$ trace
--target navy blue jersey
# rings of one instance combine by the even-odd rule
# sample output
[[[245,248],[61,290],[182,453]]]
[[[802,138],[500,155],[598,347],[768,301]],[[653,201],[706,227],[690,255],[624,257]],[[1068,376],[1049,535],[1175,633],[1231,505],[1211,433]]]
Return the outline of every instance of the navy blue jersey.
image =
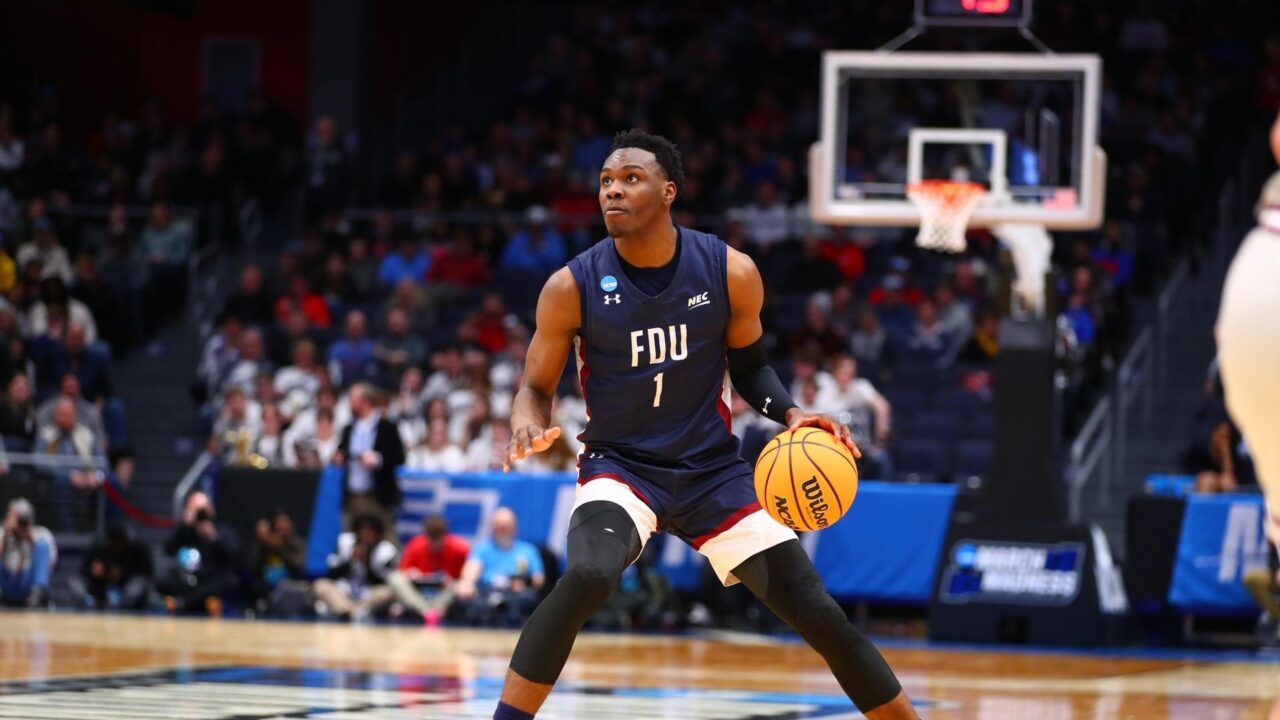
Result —
[[[719,238],[678,226],[680,250],[674,276],[664,292],[651,297],[634,286],[624,271],[612,238],[606,238],[567,263],[580,291],[582,324],[575,340],[575,355],[589,415],[588,425],[580,436],[585,445],[583,454],[605,453],[621,461],[674,470],[707,470],[738,461],[738,442],[731,432],[725,333],[730,313],[726,270],[727,248]]]

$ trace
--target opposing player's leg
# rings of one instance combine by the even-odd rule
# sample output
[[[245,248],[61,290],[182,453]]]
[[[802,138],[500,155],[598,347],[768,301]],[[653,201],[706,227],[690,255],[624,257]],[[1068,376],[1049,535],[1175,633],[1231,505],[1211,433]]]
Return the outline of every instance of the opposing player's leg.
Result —
[[[1280,266],[1280,176],[1279,172],[1266,185],[1260,202],[1259,227],[1247,236],[1231,266],[1226,279],[1216,331],[1220,367],[1228,410],[1245,438],[1268,508],[1267,535],[1272,542],[1280,544],[1280,375],[1275,371],[1280,365],[1280,328],[1275,319],[1280,309],[1280,287],[1275,283],[1274,270]]]
[[[622,571],[639,556],[644,543],[656,528],[657,516],[622,483],[602,478],[583,486],[570,521],[566,570],[554,589],[531,616],[520,637],[512,658],[495,720],[525,720],[532,717],[542,705],[560,674],[582,625],[605,603],[617,588]]]
[[[826,591],[814,566],[797,541],[793,540],[763,550],[734,568],[733,573],[757,598],[794,630],[823,657],[847,695],[869,720],[917,720],[917,716],[895,675],[873,644],[855,628],[835,601]]]

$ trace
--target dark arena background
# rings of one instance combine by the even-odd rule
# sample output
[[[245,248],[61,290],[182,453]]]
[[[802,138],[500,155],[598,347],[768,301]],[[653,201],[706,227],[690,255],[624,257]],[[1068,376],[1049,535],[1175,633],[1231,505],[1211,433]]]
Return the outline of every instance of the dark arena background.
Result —
[[[540,292],[549,275],[607,235],[597,192],[615,133],[642,127],[678,144],[686,176],[671,215],[752,258],[763,277],[767,357],[800,408],[847,423],[862,452],[856,499],[843,519],[799,540],[848,618],[880,647],[923,719],[1280,719],[1280,575],[1247,438],[1225,408],[1214,333],[1227,267],[1254,222],[1259,192],[1276,168],[1266,137],[1280,109],[1280,5],[1271,0],[769,0],[670,2],[323,0],[31,0],[0,4],[0,566],[0,718],[43,720],[492,718],[520,629],[563,572],[588,408],[574,361],[566,364],[551,418],[564,432],[548,449],[502,473]],[[586,627],[539,718],[862,718],[814,651],[740,585],[725,589],[700,554],[674,536],[657,534]],[[748,462],[782,429],[733,394],[724,412]]]

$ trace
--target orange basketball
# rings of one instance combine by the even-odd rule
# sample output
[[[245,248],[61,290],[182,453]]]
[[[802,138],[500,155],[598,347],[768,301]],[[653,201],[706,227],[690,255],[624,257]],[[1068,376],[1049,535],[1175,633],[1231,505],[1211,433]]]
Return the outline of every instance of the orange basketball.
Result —
[[[778,522],[796,531],[820,530],[833,524],[847,512],[858,491],[858,471],[851,451],[831,433],[812,427],[802,427],[794,432],[785,431],[769,441],[757,459],[754,472],[756,494],[761,505]]]

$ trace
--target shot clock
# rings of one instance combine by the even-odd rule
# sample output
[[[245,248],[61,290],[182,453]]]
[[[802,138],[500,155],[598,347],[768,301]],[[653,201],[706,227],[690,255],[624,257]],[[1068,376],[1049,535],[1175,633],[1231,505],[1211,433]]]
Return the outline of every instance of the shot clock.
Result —
[[[1030,23],[1032,0],[916,0],[916,24],[923,26],[950,25],[955,26],[1023,27]]]

